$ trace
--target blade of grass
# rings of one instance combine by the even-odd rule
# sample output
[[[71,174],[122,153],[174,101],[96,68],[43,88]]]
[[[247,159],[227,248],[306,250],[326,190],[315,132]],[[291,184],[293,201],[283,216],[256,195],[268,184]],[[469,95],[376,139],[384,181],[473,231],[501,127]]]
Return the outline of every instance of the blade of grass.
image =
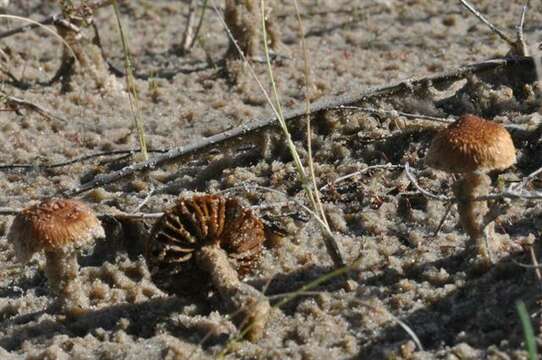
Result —
[[[120,16],[120,12],[117,0],[113,0],[112,3],[121,39],[123,50],[126,75],[126,80],[128,91],[132,115],[133,115],[134,123],[138,134],[138,138],[142,156],[144,160],[148,160],[148,154],[144,126],[140,111],[138,95],[135,80],[132,61],[127,38],[125,34]]]
[[[310,104],[310,100],[309,96],[311,80],[310,77],[310,67],[307,49],[305,39],[305,31],[297,0],[294,0],[294,4],[299,27],[301,46],[303,54],[304,68],[304,92],[305,114],[307,125],[307,142],[308,162],[310,178],[312,182],[312,186],[315,196],[316,205],[320,213],[321,218],[325,223],[328,228],[329,226],[320,197],[319,191],[317,186],[312,153],[312,148]]]
[[[334,263],[337,268],[345,266],[345,263],[337,243],[327,222],[323,208],[315,192],[317,189],[315,185],[313,188],[313,183],[307,175],[298,152],[289,132],[282,108],[279,93],[277,88],[271,63],[266,27],[265,0],[260,0],[261,22],[263,37],[263,43],[267,67],[270,80],[275,101],[275,105],[279,122],[286,139],[288,148],[294,160],[297,172],[305,192],[309,199],[314,210],[319,212],[325,226],[322,227],[323,233],[323,238],[328,252]],[[305,111],[307,115],[310,111],[310,104],[305,103],[306,108]],[[310,133],[306,135],[310,138]],[[309,126],[310,131],[310,122],[308,122]],[[312,153],[310,157],[312,160]]]
[[[287,144],[295,163],[296,169],[301,179],[302,184],[305,191],[308,195],[312,206],[316,209],[314,196],[312,196],[310,181],[307,181],[307,177],[296,149],[287,127],[285,119],[283,115],[282,109],[277,107],[255,72],[254,68],[250,64],[247,59],[219,11],[214,1],[210,1],[217,17],[226,30],[228,36],[234,45],[254,80],[257,84],[266,99],[285,134]],[[325,245],[336,267],[343,267],[345,263],[330,228],[327,226],[322,227]],[[265,35],[265,45],[267,62],[270,68],[270,61],[269,50],[267,46],[267,36]],[[261,19],[264,27],[264,35],[265,33],[265,19]],[[280,101],[278,105],[280,106]]]
[[[527,309],[523,301],[520,300],[516,302],[516,309],[518,313],[524,334],[526,350],[528,353],[528,360],[538,360],[536,341],[534,332]]]

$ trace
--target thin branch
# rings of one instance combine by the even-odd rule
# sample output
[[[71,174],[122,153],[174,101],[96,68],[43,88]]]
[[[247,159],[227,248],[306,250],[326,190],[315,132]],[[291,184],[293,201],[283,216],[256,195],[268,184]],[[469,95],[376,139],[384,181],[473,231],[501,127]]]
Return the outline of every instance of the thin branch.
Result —
[[[533,246],[530,246],[529,249],[531,260],[535,269],[535,273],[537,278],[539,282],[542,281],[542,273],[540,269],[540,266],[537,259]]]
[[[145,197],[137,206],[131,213],[138,213],[141,209],[151,198],[155,191],[155,188],[153,184],[151,182],[150,187],[150,189]]]
[[[419,338],[409,325],[394,315],[388,310],[384,307],[380,308],[380,309],[366,302],[356,299],[353,301],[355,302],[370,309],[370,310],[374,312],[378,312],[379,310],[383,309],[388,316],[395,322],[409,335],[420,351],[424,349],[421,342]]]
[[[530,264],[526,264],[518,261],[514,259],[511,259],[511,262],[516,265],[523,268],[530,269],[537,268],[541,268],[542,266],[542,265],[538,264],[539,265]]]
[[[57,14],[48,17],[34,23],[27,24],[10,30],[5,31],[0,34],[0,40],[11,36],[17,34],[33,29],[37,28],[41,25],[48,25],[55,24],[58,20],[58,19],[62,18],[62,14]]]
[[[482,196],[474,198],[473,201],[480,201],[495,200],[507,198],[512,199],[534,200],[538,200],[542,199],[542,192],[538,191],[533,191],[529,192],[525,191],[517,191],[510,189],[499,193],[489,194],[485,196]]]
[[[378,87],[352,94],[322,100],[311,104],[311,114],[336,108],[341,105],[352,105],[372,99],[404,92],[411,92],[413,87],[425,86],[429,81],[436,85],[464,78],[468,74],[483,72],[505,67],[516,66],[525,66],[531,69],[534,68],[532,57],[509,57],[500,59],[495,59],[463,66],[457,69],[426,78],[409,79],[389,85]],[[94,179],[65,193],[66,196],[72,196],[113,182],[136,173],[154,169],[164,164],[177,161],[188,155],[203,151],[234,139],[272,127],[277,125],[277,116],[253,120],[242,125],[185,146],[174,148],[167,153],[107,174],[99,175]],[[306,114],[304,106],[300,106],[284,113],[284,120],[289,121],[297,119]]]
[[[542,200],[542,191],[533,191],[529,192],[525,191],[515,191],[510,189],[505,191],[486,195],[477,197],[472,199],[472,201],[485,201],[492,200],[511,199],[534,200]],[[412,182],[416,189],[425,196],[432,199],[440,201],[451,201],[456,199],[444,196],[434,194],[424,189],[416,182]],[[415,181],[414,175],[405,169],[407,176],[411,181]],[[406,195],[408,193],[402,193],[402,195]],[[497,216],[502,215],[502,213],[497,215]],[[488,220],[489,224],[492,221]]]
[[[412,172],[410,166],[408,162],[406,162],[404,167],[405,169],[405,173],[407,177],[410,181],[420,193],[429,198],[434,199],[440,201],[447,201],[445,202],[451,201],[451,198],[450,198],[446,196],[434,194],[422,188],[418,183],[416,178]]]
[[[485,195],[477,197],[472,199],[472,201],[479,201],[498,200],[507,198],[510,199],[537,200],[542,199],[542,191],[526,191],[516,190],[512,185],[506,190],[502,192]],[[448,202],[449,201],[455,200],[455,198],[451,198],[446,196],[434,194],[422,188],[418,183],[414,175],[411,170],[410,166],[407,162],[405,165],[405,173],[410,181],[421,194],[427,197],[435,200]]]
[[[202,8],[199,20],[193,35],[192,41],[189,45],[188,50],[190,50],[194,45],[196,41],[197,40],[203,24],[208,3],[208,0],[203,0]]]
[[[369,171],[377,169],[402,169],[405,167],[402,165],[396,165],[389,163],[388,164],[380,165],[376,165],[368,166],[361,170],[342,176],[337,178],[333,181],[325,185],[320,188],[320,191],[324,191],[326,189],[331,186],[334,186],[340,182],[344,181],[348,179],[356,176],[361,175]]]
[[[517,39],[520,41],[525,42],[524,39],[524,26],[526,13],[528,8],[527,4],[526,4],[522,7],[522,11],[519,24],[517,28]]]
[[[524,36],[524,28],[525,18],[528,7],[528,5],[529,1],[527,0],[527,1],[523,7],[522,6],[522,11],[519,24],[517,28],[516,42],[515,45],[516,49],[518,49],[519,53],[524,56],[528,56],[530,52],[529,47],[526,42]]]
[[[61,117],[52,113],[41,106],[26,100],[12,96],[8,95],[0,90],[0,101],[4,101],[7,105],[16,108],[21,107],[37,113],[42,116],[48,120],[52,120],[53,119],[61,121],[67,123],[67,121]]]
[[[471,4],[466,0],[460,0],[460,1],[465,8],[466,8],[481,21],[486,25],[495,33],[510,45],[515,48],[515,42],[511,38],[498,28],[495,26],[488,20]]]
[[[514,190],[511,185],[508,189],[502,192],[489,194],[487,195],[477,197],[472,199],[474,201],[479,201],[498,200],[507,198],[512,199],[534,200],[538,200],[542,199],[542,191],[530,191],[532,192]],[[435,200],[448,202],[449,201],[455,200],[455,198],[451,198],[446,196],[434,194],[422,188],[418,183],[413,173],[412,172],[409,164],[405,162],[405,173],[410,181],[421,194],[427,197]]]
[[[88,160],[100,157],[109,156],[120,155],[133,156],[141,150],[139,149],[131,149],[129,150],[117,150],[102,152],[86,155],[80,156],[72,159],[50,164],[0,164],[0,171],[5,170],[17,170],[21,169],[28,170],[45,170],[67,166],[78,163]],[[153,150],[149,150],[150,153],[165,153],[170,150],[164,149],[155,149]]]
[[[189,50],[191,46],[194,42],[194,28],[196,20],[196,8],[197,10],[196,4],[197,0],[190,0],[189,6],[188,15],[184,32],[182,37],[181,46],[181,52],[185,52]]]
[[[412,119],[420,119],[433,121],[443,123],[453,123],[456,119],[445,118],[426,115],[407,113],[394,110],[388,110],[365,107],[351,106],[340,105],[335,109],[349,109],[362,111],[379,115],[394,116],[401,116]]]
[[[531,173],[527,176],[522,179],[517,185],[513,186],[511,186],[512,189],[516,191],[520,191],[523,190],[528,183],[541,173],[542,173],[542,167]]]
[[[433,232],[433,236],[435,239],[438,235],[444,224],[444,223],[450,212],[454,203],[455,202],[451,202],[447,205],[446,210],[441,219],[434,233]]]

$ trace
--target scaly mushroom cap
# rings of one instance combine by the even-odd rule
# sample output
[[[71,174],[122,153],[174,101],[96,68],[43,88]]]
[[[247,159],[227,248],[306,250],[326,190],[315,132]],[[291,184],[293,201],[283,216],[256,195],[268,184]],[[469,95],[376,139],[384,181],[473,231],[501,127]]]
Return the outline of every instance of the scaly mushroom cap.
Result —
[[[473,115],[465,115],[437,134],[433,139],[425,161],[426,165],[442,171],[453,173],[488,172],[494,170],[503,170],[514,164],[516,160],[516,151],[509,132],[501,125]]]
[[[21,211],[15,218],[10,228],[7,238],[14,245],[17,258],[22,262],[28,261],[36,253],[43,250],[48,251],[68,250],[88,246],[96,239],[105,237],[104,230],[99,221],[91,209],[81,202],[67,199],[49,199]]]
[[[264,239],[264,230],[262,222],[256,217],[250,209],[243,208],[238,200],[227,198],[217,195],[203,195],[178,199],[174,207],[165,211],[164,215],[156,222],[146,243],[145,250],[145,256],[156,283],[170,291],[181,293],[196,293],[209,286],[209,277],[206,273],[199,269],[194,254],[203,246],[214,244],[225,250],[237,269],[243,274],[249,270],[260,253]]]

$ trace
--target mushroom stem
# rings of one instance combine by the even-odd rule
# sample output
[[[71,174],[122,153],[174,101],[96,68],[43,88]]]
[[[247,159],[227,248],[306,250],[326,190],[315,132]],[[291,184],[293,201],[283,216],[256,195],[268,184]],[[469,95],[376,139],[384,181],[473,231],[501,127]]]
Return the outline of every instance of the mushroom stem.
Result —
[[[68,312],[86,307],[88,305],[82,290],[81,283],[78,277],[79,266],[77,260],[77,255],[75,251],[71,250],[45,251],[46,260],[45,271],[51,291],[58,297],[58,305],[64,310],[68,310]]]
[[[491,261],[490,251],[487,237],[484,231],[484,218],[488,211],[487,201],[472,201],[477,197],[485,195],[489,192],[491,181],[488,175],[483,173],[468,173],[465,177],[457,182],[454,186],[454,194],[457,198],[458,210],[460,218],[460,222],[465,231],[470,236],[470,241],[469,246],[477,249],[478,255],[487,261]]]
[[[270,305],[267,299],[257,290],[251,286],[239,280],[237,273],[230,263],[225,251],[214,245],[209,245],[201,248],[197,253],[197,261],[200,267],[209,274],[214,286],[218,291],[226,306],[227,311],[231,312],[234,316],[234,320],[244,329],[245,335],[250,341],[256,341],[262,336],[269,313],[270,309]]]

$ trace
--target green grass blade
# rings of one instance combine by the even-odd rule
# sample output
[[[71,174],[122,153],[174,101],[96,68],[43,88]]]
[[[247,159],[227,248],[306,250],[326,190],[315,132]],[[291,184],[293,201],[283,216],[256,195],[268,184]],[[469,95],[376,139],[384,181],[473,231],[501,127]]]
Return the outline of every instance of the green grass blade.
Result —
[[[538,360],[536,341],[534,332],[527,309],[523,301],[516,301],[516,309],[518,313],[521,323],[523,330],[525,340],[525,344],[528,355],[529,360]]]

